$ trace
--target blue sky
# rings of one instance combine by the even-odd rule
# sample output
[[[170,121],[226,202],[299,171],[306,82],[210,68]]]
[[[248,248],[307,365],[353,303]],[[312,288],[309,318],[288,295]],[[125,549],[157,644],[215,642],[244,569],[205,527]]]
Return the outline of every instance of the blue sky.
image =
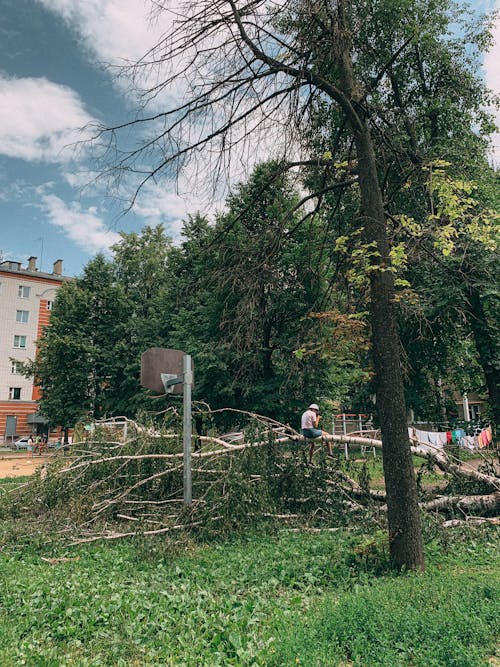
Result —
[[[95,121],[114,124],[132,117],[135,105],[126,80],[115,80],[106,65],[133,61],[142,56],[161,34],[161,26],[150,21],[148,0],[0,0],[0,256],[23,262],[31,255],[38,256],[38,269],[51,272],[53,260],[64,259],[64,275],[78,275],[86,263],[99,251],[107,252],[110,245],[119,239],[118,231],[139,231],[146,224],[162,223],[173,238],[178,238],[182,219],[189,213],[208,206],[194,195],[178,197],[175,181],[166,180],[147,187],[133,212],[120,216],[124,204],[107,196],[103,186],[89,185],[95,166],[86,150],[76,152],[70,147],[83,136],[79,129]],[[484,64],[489,86],[500,92],[500,35],[497,29],[496,48]],[[477,9],[492,9],[495,0],[479,0],[470,4]]]
[[[198,204],[176,196],[173,181],[146,191],[147,201],[139,201],[136,210],[123,216],[123,203],[107,196],[104,186],[89,186],[95,167],[86,150],[75,152],[72,147],[75,141],[88,136],[79,130],[92,122],[116,123],[131,117],[135,107],[127,82],[114,79],[106,65],[136,60],[156,41],[160,28],[150,24],[147,3],[136,0],[0,0],[0,254],[6,258],[25,262],[29,255],[38,256],[38,269],[51,272],[53,260],[63,258],[65,275],[78,275],[90,258],[119,240],[118,231],[139,231],[146,224],[162,223],[173,237],[178,237],[181,219]]]

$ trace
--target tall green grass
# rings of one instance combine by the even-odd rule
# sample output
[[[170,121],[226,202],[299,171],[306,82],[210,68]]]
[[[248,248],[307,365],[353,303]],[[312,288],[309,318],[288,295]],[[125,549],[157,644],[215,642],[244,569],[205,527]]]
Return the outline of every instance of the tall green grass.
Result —
[[[8,539],[12,530],[7,524],[3,530],[3,548],[0,559],[0,666],[23,665],[46,667],[144,666],[290,665],[327,666],[335,665],[433,667],[487,667],[499,633],[500,606],[499,537],[491,528],[457,536],[451,542],[435,541],[427,549],[428,570],[424,575],[397,575],[385,569],[386,557],[382,540],[374,542],[356,531],[314,534],[278,533],[274,535],[253,534],[245,538],[202,545],[189,542],[172,546],[159,539],[81,546],[71,549],[44,545],[43,540],[20,545]],[[41,559],[63,557],[77,560],[47,562]]]

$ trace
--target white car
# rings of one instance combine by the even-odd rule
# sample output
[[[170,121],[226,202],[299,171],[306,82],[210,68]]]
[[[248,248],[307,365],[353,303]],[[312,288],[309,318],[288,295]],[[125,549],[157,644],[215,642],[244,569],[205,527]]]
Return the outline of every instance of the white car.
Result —
[[[17,450],[27,450],[28,448],[28,444],[29,436],[24,436],[16,440],[13,444],[13,448]]]

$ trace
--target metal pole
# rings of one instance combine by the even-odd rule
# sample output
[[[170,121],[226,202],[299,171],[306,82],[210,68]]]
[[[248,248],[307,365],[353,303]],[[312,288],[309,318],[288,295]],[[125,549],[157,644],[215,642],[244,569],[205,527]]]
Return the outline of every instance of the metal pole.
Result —
[[[184,494],[184,505],[191,505],[192,501],[191,453],[192,427],[191,394],[192,382],[192,373],[191,356],[186,354],[183,358],[183,455],[183,472]]]
[[[344,412],[342,415],[342,431],[344,436],[347,435],[347,429],[346,416]],[[346,441],[344,444],[345,459],[348,460],[349,456],[348,451],[348,445]]]
[[[470,422],[469,410],[469,406],[467,393],[463,393],[463,408],[464,420],[468,422],[469,420]]]

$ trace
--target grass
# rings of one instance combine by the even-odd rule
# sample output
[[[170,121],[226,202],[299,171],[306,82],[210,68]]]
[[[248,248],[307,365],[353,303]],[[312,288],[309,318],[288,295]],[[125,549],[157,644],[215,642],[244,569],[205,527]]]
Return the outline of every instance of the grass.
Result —
[[[23,665],[42,667],[129,666],[211,666],[340,666],[485,667],[493,654],[500,627],[500,540],[493,528],[479,529],[466,534],[457,533],[450,543],[447,536],[427,546],[427,573],[396,575],[388,569],[383,534],[372,537],[353,531],[312,534],[280,532],[273,535],[257,533],[222,543],[170,545],[159,539],[88,545],[69,548],[47,544],[43,535],[20,544],[12,536],[17,527],[5,524],[0,535],[3,547],[0,557],[0,664],[4,667]],[[72,560],[47,562],[41,558],[67,558]]]
[[[8,477],[0,478],[0,503],[2,503],[7,494],[11,491],[27,482],[31,479],[31,476],[19,476],[15,477]]]
[[[339,467],[343,468],[355,478],[359,483],[363,474],[368,474],[371,488],[379,490],[385,489],[384,477],[381,452],[377,452],[376,458],[369,452],[363,457],[359,451],[355,450],[350,453],[351,458],[347,462],[342,458],[339,459]],[[413,463],[416,471],[421,470],[420,479],[419,483],[424,487],[432,487],[444,484],[443,475],[435,470],[429,470],[426,466],[427,460],[421,457],[413,456]]]

